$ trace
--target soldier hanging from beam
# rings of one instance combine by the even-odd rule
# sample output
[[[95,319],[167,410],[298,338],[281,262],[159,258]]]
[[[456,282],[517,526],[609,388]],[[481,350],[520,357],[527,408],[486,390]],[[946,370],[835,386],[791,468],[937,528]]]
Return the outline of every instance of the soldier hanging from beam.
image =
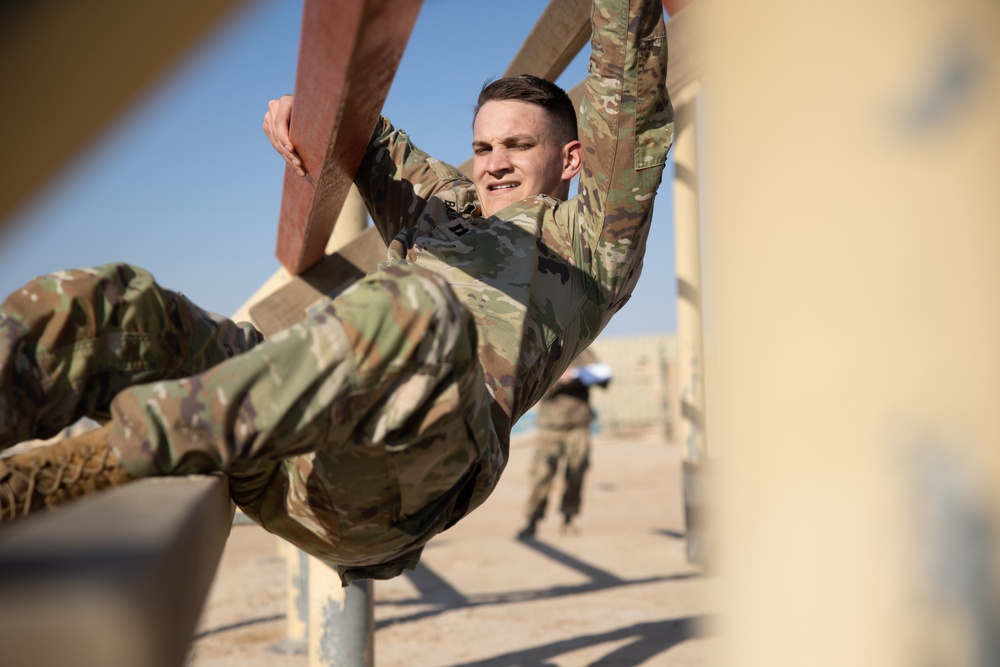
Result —
[[[511,425],[535,403],[626,302],[639,277],[656,192],[672,137],[673,113],[665,87],[666,37],[660,0],[594,0],[591,65],[579,117],[561,88],[530,75],[499,79],[484,86],[474,113],[472,179],[421,151],[385,117],[378,120],[354,180],[389,251],[380,267],[298,323],[267,339],[253,327],[204,311],[177,293],[159,286],[145,270],[125,264],[61,272],[34,279],[0,305],[0,446],[52,435],[86,414],[108,420],[103,429],[0,461],[0,512],[6,520],[93,490],[147,476],[225,472],[235,504],[261,526],[338,569],[344,584],[356,578],[388,578],[416,565],[426,542],[480,505],[494,489],[507,461]],[[269,139],[294,168],[302,166],[287,131],[294,118],[293,97],[271,102],[264,124]],[[569,181],[579,174],[579,192],[570,198]]]

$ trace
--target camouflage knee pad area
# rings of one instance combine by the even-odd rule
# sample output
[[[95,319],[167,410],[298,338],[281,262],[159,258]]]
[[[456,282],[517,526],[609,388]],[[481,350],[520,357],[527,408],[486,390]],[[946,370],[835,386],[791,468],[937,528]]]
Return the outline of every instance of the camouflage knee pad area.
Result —
[[[476,353],[476,331],[472,318],[440,277],[412,267],[391,266],[357,283],[302,322],[279,333],[257,347],[196,376],[141,386],[122,392],[113,404],[116,428],[112,441],[127,467],[138,474],[177,474],[218,468],[230,473],[230,489],[240,506],[266,528],[320,558],[343,565],[368,566],[409,553],[486,496],[499,476],[499,444],[489,418],[488,396]]]
[[[111,399],[121,390],[133,384],[194,373],[255,345],[263,337],[249,325],[239,326],[225,318],[199,308],[182,295],[160,287],[146,270],[124,264],[111,264],[89,269],[73,269],[38,277],[10,295],[0,306],[0,448],[30,438],[51,436],[83,415],[106,417]]]
[[[420,434],[422,425],[433,422],[432,406],[440,402],[449,382],[467,396],[484,391],[475,351],[475,328],[470,316],[440,277],[411,267],[390,267],[364,279],[300,323],[287,328],[251,350],[193,376],[139,386],[120,392],[112,408],[117,426],[111,439],[134,474],[180,474],[228,469],[262,459],[277,461],[335,444],[377,443],[386,447],[404,447]]]

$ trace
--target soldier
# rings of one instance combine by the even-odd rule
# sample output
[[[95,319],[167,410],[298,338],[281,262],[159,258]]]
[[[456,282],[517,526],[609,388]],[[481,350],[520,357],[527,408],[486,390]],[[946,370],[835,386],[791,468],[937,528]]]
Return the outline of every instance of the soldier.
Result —
[[[572,105],[559,87],[531,76],[497,80],[483,87],[473,118],[474,178],[424,154],[385,118],[377,124],[355,181],[388,248],[386,262],[304,320],[264,341],[256,329],[201,310],[181,295],[158,286],[146,271],[124,264],[57,273],[33,280],[0,305],[0,448],[33,437],[48,437],[85,414],[110,420],[100,432],[8,458],[0,466],[0,514],[9,517],[135,477],[224,471],[235,503],[259,525],[336,568],[343,580],[392,577],[415,566],[427,541],[482,503],[493,490],[506,463],[511,425],[534,404],[625,303],[638,279],[655,195],[672,136],[673,115],[665,87],[666,41],[659,0],[595,0],[591,60],[578,133]],[[293,101],[288,96],[270,104],[264,127],[271,141],[292,164],[300,166],[287,134]],[[580,174],[580,194],[567,199],[570,179]]]
[[[580,511],[584,478],[590,463],[590,427],[595,415],[590,404],[590,388],[596,386],[606,389],[612,378],[611,367],[598,361],[596,354],[589,347],[579,355],[539,402],[536,409],[538,430],[530,474],[532,485],[526,507],[527,524],[517,536],[522,539],[534,538],[538,522],[544,517],[552,484],[560,463],[564,468],[564,486],[560,508],[563,518],[562,532],[573,531],[573,519]]]

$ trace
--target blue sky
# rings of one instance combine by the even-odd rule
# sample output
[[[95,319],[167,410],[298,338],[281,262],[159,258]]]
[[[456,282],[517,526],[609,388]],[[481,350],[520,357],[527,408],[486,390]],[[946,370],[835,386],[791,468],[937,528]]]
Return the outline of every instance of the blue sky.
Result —
[[[149,269],[161,284],[182,292],[204,308],[230,315],[279,267],[274,251],[284,165],[259,129],[268,100],[293,90],[302,4],[288,0],[255,0],[246,3],[156,83],[47,188],[23,206],[0,234],[0,294],[6,295],[36,275],[62,269],[123,260]],[[485,78],[501,75],[545,7],[547,0],[513,0],[498,12],[496,3],[461,0],[425,0],[383,112],[398,126],[404,128],[421,148],[442,160],[458,165],[471,155],[471,108]],[[676,331],[671,165],[659,194],[643,275],[630,303],[611,321],[603,336],[641,335]],[[586,52],[577,57],[558,82],[567,89],[585,78]]]

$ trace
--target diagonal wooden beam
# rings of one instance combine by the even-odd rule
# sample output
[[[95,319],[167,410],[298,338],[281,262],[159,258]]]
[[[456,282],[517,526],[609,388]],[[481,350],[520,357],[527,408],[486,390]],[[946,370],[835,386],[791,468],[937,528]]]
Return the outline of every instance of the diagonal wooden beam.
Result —
[[[0,166],[0,226],[101,132],[181,56],[239,5],[243,0],[88,0],[84,2],[35,1],[27,2],[0,2],[0,89],[5,99],[0,108],[0,126],[6,128]]]
[[[268,337],[306,318],[313,306],[335,296],[352,284],[377,268],[377,263],[386,257],[386,246],[375,227],[370,226],[351,241],[332,254],[322,256],[321,260],[259,300],[248,308],[248,315],[261,332]]]
[[[504,77],[531,74],[554,82],[589,40],[591,31],[589,18],[593,0],[551,0],[504,73]]]
[[[306,0],[295,85],[295,108],[291,128],[291,137],[309,177],[303,178],[289,168],[285,172],[276,254],[283,266],[292,274],[298,274],[321,259],[327,242],[380,113],[420,7],[420,0]]]

